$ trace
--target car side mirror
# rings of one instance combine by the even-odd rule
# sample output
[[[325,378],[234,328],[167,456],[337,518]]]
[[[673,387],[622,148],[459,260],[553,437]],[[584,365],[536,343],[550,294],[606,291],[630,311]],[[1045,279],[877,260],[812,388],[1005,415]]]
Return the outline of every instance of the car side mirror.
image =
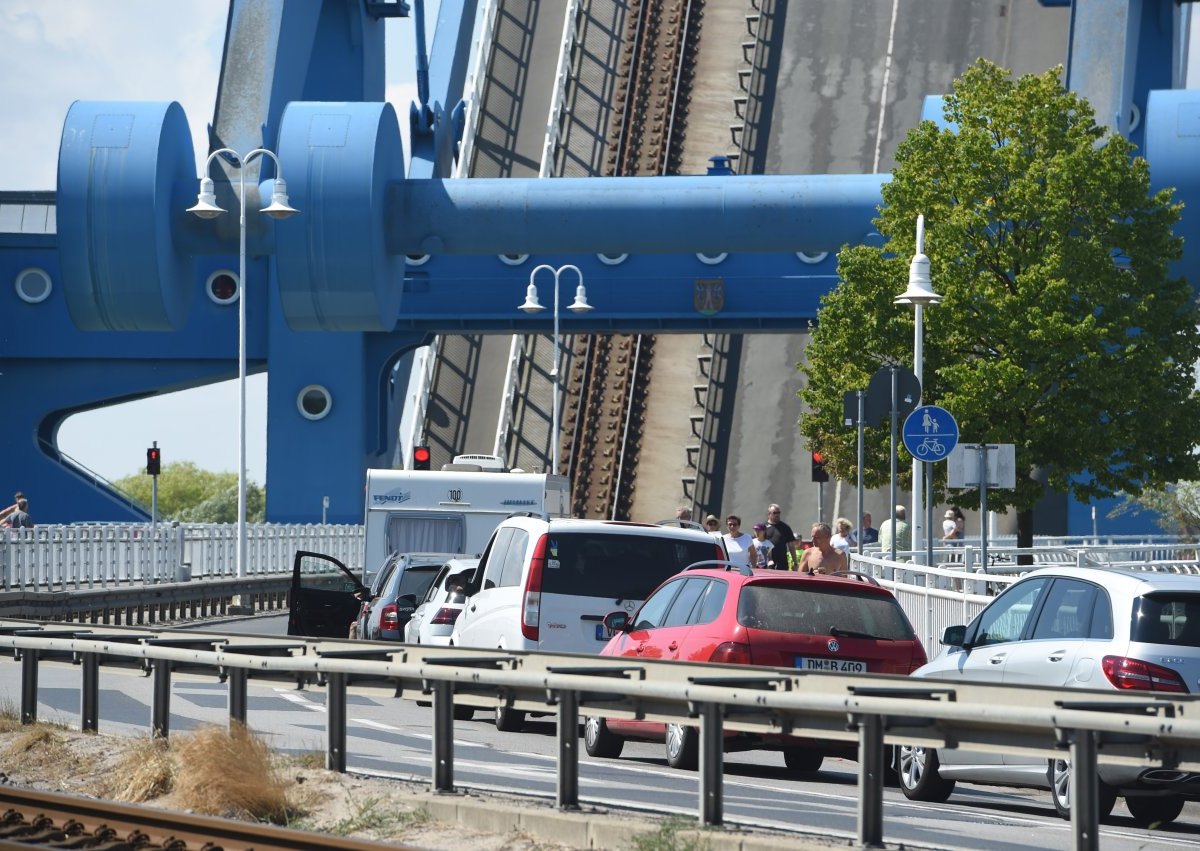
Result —
[[[961,647],[968,649],[966,642],[966,626],[962,625],[956,625],[945,628],[940,644],[953,647]]]
[[[629,614],[623,611],[616,611],[608,614],[603,618],[603,623],[607,630],[612,634],[623,632],[627,632],[631,622]]]

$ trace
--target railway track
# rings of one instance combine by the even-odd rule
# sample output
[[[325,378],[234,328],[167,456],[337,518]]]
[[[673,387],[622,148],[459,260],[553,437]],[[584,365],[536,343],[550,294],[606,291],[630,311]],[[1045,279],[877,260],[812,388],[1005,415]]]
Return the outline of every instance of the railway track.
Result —
[[[95,849],[99,851],[262,851],[373,851],[413,847],[312,833],[260,823],[238,821],[130,805],[72,795],[0,786],[0,851],[33,848]]]
[[[573,352],[565,402],[563,450],[572,482],[572,509],[575,517],[629,519],[633,499],[634,477],[654,353],[654,335],[581,335],[572,341]],[[623,37],[612,118],[607,135],[606,172],[608,176],[666,175],[679,172],[702,0],[630,0]]]

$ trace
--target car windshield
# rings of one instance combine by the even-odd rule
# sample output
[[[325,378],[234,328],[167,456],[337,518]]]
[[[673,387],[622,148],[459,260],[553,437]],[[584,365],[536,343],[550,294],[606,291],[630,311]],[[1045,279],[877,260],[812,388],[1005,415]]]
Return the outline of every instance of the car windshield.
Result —
[[[738,620],[742,625],[761,630],[800,634],[815,634],[911,641],[915,636],[899,605],[892,597],[860,591],[852,587],[818,588],[807,585],[748,584],[742,590],[738,604]]]
[[[1135,599],[1132,615],[1131,636],[1132,641],[1200,648],[1200,593],[1158,592]]]
[[[659,536],[628,534],[551,533],[548,556],[543,578],[542,593],[638,600],[646,598],[657,586],[692,563],[716,557],[716,540],[682,540]]]

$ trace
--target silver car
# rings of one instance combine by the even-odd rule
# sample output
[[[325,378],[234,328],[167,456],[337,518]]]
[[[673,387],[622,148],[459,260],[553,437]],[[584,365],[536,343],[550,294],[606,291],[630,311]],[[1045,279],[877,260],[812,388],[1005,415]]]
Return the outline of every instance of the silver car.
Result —
[[[391,555],[376,577],[369,600],[364,604],[358,623],[357,637],[364,639],[402,641],[404,628],[418,601],[424,597],[438,570],[447,560],[456,557],[454,553],[405,553]]]
[[[478,558],[451,559],[443,565],[423,599],[419,601],[416,609],[405,627],[405,642],[410,643],[439,645],[448,646],[454,625],[466,602],[465,588],[472,577],[479,562]]]
[[[946,649],[911,676],[952,681],[969,680],[1072,689],[1200,693],[1200,576],[1101,568],[1060,567],[1037,570],[1012,585],[967,626],[948,627],[941,641]],[[1070,762],[1064,759],[1047,760],[1015,755],[903,746],[897,749],[897,768],[902,792],[912,800],[945,802],[958,782],[1048,788],[1059,816],[1070,818]],[[1101,819],[1110,814],[1120,794],[1134,820],[1143,826],[1178,819],[1186,800],[1200,800],[1200,773],[1104,764],[1099,766]]]

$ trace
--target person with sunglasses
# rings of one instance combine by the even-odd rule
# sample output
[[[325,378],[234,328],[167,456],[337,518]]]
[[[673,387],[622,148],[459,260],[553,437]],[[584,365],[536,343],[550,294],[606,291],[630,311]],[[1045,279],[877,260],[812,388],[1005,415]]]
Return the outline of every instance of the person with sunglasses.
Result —
[[[741,565],[750,566],[750,549],[753,538],[741,530],[741,517],[731,514],[726,517],[727,532],[723,536],[729,561]]]

